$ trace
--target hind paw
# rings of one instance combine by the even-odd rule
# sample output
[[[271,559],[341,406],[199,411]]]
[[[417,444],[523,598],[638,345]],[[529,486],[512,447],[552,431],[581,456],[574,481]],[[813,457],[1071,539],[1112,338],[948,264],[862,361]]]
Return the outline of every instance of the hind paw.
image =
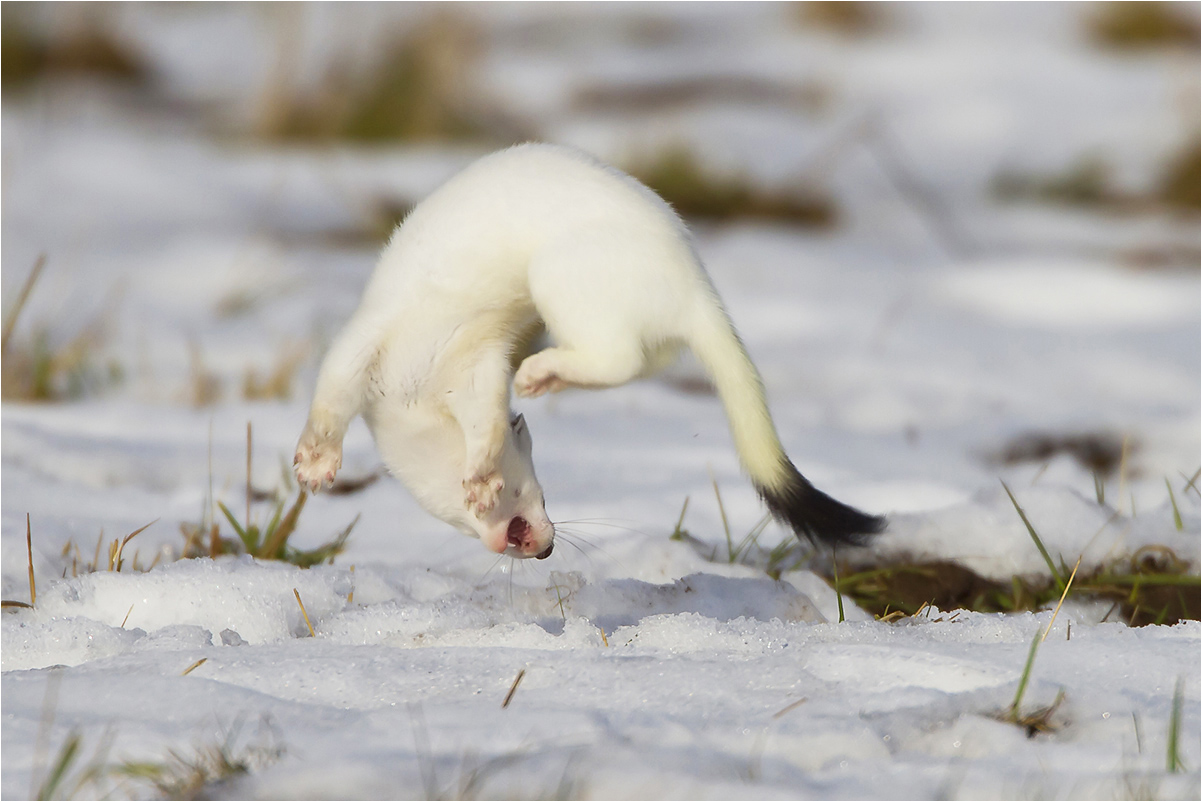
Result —
[[[515,394],[523,398],[536,398],[548,392],[559,392],[566,387],[566,383],[552,370],[538,359],[538,355],[534,355],[523,361],[515,375],[513,381]]]

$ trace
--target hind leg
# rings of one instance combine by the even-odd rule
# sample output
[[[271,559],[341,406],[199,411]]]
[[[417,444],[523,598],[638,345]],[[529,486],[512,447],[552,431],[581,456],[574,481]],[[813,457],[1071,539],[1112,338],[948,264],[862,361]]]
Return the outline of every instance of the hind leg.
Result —
[[[529,289],[534,305],[555,345],[525,358],[514,375],[514,390],[519,397],[535,397],[570,387],[599,388],[623,385],[647,371],[648,355],[643,343],[647,330],[656,330],[657,341],[661,320],[675,318],[673,299],[681,295],[677,288],[666,286],[659,275],[665,271],[654,261],[655,249],[640,248],[637,239],[611,237],[605,232],[587,232],[558,243],[536,256],[529,268]]]
[[[643,370],[645,361],[638,345],[624,347],[611,343],[602,348],[562,346],[548,348],[526,358],[514,376],[514,390],[519,397],[528,398],[538,397],[547,392],[558,392],[569,387],[594,388],[618,386],[636,378]]]

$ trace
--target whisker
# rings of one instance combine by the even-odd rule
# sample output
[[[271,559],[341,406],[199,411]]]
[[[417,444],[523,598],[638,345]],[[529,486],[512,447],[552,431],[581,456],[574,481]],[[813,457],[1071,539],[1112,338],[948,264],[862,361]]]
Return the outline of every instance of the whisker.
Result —
[[[557,529],[557,536],[577,550],[588,562],[591,566],[595,564],[589,551],[593,551],[601,554],[615,566],[624,571],[628,570],[625,565],[606,550],[571,528]],[[581,543],[588,547],[588,551],[582,547]]]
[[[584,557],[591,562],[591,557],[580,544],[576,542],[577,538],[575,535],[568,533],[562,533],[561,537],[565,543],[573,548]],[[588,545],[593,548],[597,547],[593,544],[589,543]]]
[[[587,562],[591,568],[595,564],[591,556],[577,541],[578,537],[572,533],[564,531],[562,532],[557,532],[557,539],[576,550]],[[594,544],[584,541],[590,548],[599,550],[599,547]]]
[[[497,557],[490,566],[480,577],[480,584],[474,589],[481,590],[484,586],[484,581],[488,576],[501,562],[505,558],[503,554]]]
[[[519,565],[519,561],[511,557],[509,559],[509,565],[508,578],[509,576],[508,588],[509,604],[512,610],[514,604],[513,598],[514,592],[514,581],[517,570],[520,570]]]
[[[552,522],[556,527],[561,524],[584,525],[603,526],[639,534],[648,537],[652,537],[649,533],[631,526],[626,523],[615,523],[613,522],[621,519],[589,519],[585,518]]]
[[[571,528],[561,527],[556,530],[556,537],[568,537],[574,540],[585,544],[592,548],[598,548],[597,544],[588,537],[578,531]]]

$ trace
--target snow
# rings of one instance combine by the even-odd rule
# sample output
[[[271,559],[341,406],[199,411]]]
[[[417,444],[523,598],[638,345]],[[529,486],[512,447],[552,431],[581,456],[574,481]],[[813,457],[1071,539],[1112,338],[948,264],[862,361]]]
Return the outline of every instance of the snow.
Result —
[[[357,302],[377,247],[354,235],[378,200],[416,201],[483,150],[430,144],[374,150],[275,148],[215,135],[162,100],[219,105],[232,120],[251,115],[272,67],[272,18],[240,7],[138,7],[114,13],[123,35],[141,45],[160,73],[158,106],[86,81],[4,104],[3,289],[6,310],[40,251],[50,258],[14,336],[26,339],[42,324],[64,340],[97,319],[105,324],[95,361],[120,363],[123,382],[80,401],[2,404],[2,597],[28,600],[25,523],[30,518],[38,603],[1,617],[2,797],[32,795],[70,732],[114,761],[156,761],[229,740],[254,770],[207,792],[231,798],[495,797],[700,798],[1198,798],[1202,760],[1199,622],[1130,628],[1088,601],[1009,616],[937,609],[889,623],[838,599],[812,563],[772,579],[752,564],[729,563],[715,488],[736,540],[759,521],[764,509],[739,470],[717,399],[688,390],[700,369],[688,359],[661,380],[522,403],[559,545],[547,562],[509,563],[429,517],[388,477],[354,494],[310,499],[293,541],[312,548],[360,517],[343,556],[309,570],[243,557],[173,561],[181,522],[200,522],[209,492],[243,517],[247,421],[253,423],[253,485],[277,488],[304,420],[317,357]],[[1198,248],[1197,220],[993,203],[988,186],[999,170],[1062,172],[1091,152],[1113,161],[1123,187],[1140,187],[1184,137],[1178,96],[1196,92],[1196,55],[1117,58],[1083,44],[1074,5],[894,7],[895,29],[864,40],[826,37],[785,20],[783,5],[686,6],[471,7],[492,39],[478,69],[498,102],[544,134],[619,161],[675,141],[772,187],[815,173],[828,180],[843,209],[839,228],[822,232],[754,222],[695,225],[698,248],[764,378],[780,435],[801,472],[838,499],[890,516],[890,530],[847,562],[867,568],[901,558],[956,562],[993,581],[1046,577],[1047,567],[1001,484],[1005,481],[1057,563],[1122,572],[1148,546],[1196,575],[1202,563],[1199,494],[1185,488],[1202,451],[1197,268],[1132,269],[1130,252]],[[828,109],[776,108],[731,97],[627,113],[578,106],[581,90],[701,76],[825,87]],[[1068,457],[1006,465],[996,459],[1009,441],[1029,433],[1102,433],[1126,442],[1126,462],[1097,503],[1092,473]],[[400,8],[339,14],[312,5],[299,18],[306,79],[345,42],[374,41],[415,14]],[[308,351],[290,401],[238,401],[244,370],[266,368],[292,345]],[[890,148],[944,207],[956,241],[887,174],[880,142],[850,133],[875,114]],[[72,574],[68,543],[89,563],[95,548],[155,520],[123,553],[154,570]],[[1025,715],[1062,700],[1037,736],[1006,720],[1034,636],[1045,633],[1021,707]],[[345,443],[344,476],[365,476],[379,464],[366,428],[356,422]],[[225,388],[218,404],[198,410],[188,403],[197,358]],[[1179,773],[1165,768],[1177,684],[1182,690]],[[687,497],[686,540],[669,540]],[[767,548],[790,536],[772,523],[761,538]],[[127,781],[117,796],[151,792]],[[1176,528],[1166,480],[1184,521]]]
[[[482,796],[547,794],[566,777],[577,794],[605,797],[773,797],[817,794],[861,797],[1018,795],[1093,796],[1129,783],[1149,783],[1163,797],[1192,794],[1190,776],[1161,774],[1172,689],[1179,676],[1189,689],[1198,683],[1196,623],[1134,630],[1115,623],[1068,628],[1061,617],[1038,655],[1024,707],[1049,706],[1063,689],[1066,701],[1053,715],[1059,731],[1033,739],[998,718],[1011,702],[1032,635],[1048,625],[1051,614],[930,616],[901,627],[877,622],[815,623],[796,592],[762,577],[688,576],[671,585],[562,576],[563,610],[547,590],[403,567],[355,571],[355,603],[345,603],[353,579],[347,568],[288,569],[226,557],[215,565],[195,560],[136,576],[98,574],[58,584],[39,611],[5,618],[4,683],[6,764],[29,764],[48,683],[56,682],[56,722],[95,731],[116,720],[123,756],[155,760],[166,741],[215,740],[237,720],[267,716],[288,754],[233,789],[231,796],[421,796],[423,770],[450,784],[462,781],[460,761],[502,761],[485,778]],[[297,585],[318,635],[307,638],[289,586]],[[11,794],[22,794],[28,770],[6,778]],[[500,706],[519,669],[526,672],[508,707]],[[1182,749],[1193,755],[1198,741],[1187,725]],[[127,601],[136,605],[125,628],[119,626]],[[202,657],[208,660],[185,677],[179,673]]]

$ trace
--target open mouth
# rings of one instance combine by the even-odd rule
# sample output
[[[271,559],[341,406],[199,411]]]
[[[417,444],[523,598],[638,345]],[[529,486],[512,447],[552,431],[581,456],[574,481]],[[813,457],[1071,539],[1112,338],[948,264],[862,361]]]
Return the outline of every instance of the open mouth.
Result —
[[[520,516],[515,516],[509,522],[507,534],[507,541],[509,545],[520,549],[529,538],[530,534],[530,529],[529,524],[525,519]]]
[[[522,516],[514,516],[509,523],[507,533],[507,540],[508,546],[522,550],[532,543],[533,537],[529,523]],[[545,559],[550,556],[553,550],[553,543],[549,543],[545,549],[534,557],[538,559]]]

